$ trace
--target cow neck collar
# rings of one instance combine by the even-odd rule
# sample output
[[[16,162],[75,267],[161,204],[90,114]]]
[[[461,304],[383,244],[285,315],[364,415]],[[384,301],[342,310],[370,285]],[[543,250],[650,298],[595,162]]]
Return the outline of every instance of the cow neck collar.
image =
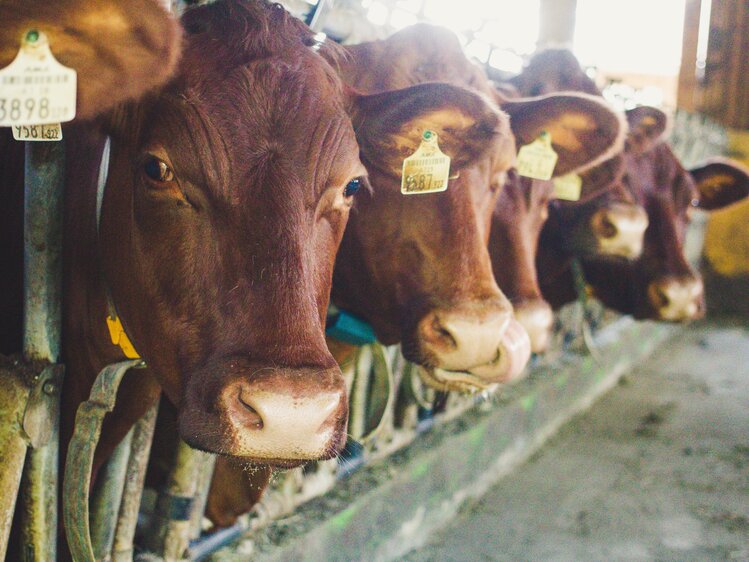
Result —
[[[102,206],[105,188],[107,182],[109,170],[111,145],[111,138],[107,135],[101,159],[97,181],[96,204],[96,242],[99,256],[101,280],[105,294],[107,307],[107,315],[105,319],[112,344],[118,346],[128,359],[141,359],[139,355],[127,334],[117,312],[111,292],[104,270],[100,240],[100,227]]]

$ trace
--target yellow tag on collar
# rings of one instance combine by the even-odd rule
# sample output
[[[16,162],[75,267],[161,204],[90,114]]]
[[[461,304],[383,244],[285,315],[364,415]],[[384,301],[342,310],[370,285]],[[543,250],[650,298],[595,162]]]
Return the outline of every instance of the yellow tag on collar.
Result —
[[[536,140],[531,143],[520,148],[517,157],[517,172],[521,176],[542,180],[551,180],[558,157],[557,153],[553,149],[551,145],[551,138],[550,134],[546,132],[542,132]]]
[[[557,199],[569,201],[578,201],[581,195],[582,181],[581,177],[573,172],[553,179],[554,187],[554,197]]]
[[[112,343],[120,347],[120,348],[128,359],[140,359],[140,357],[126,333],[122,324],[118,317],[114,318],[107,316],[106,321]]]
[[[432,131],[427,130],[423,132],[421,144],[414,153],[403,161],[401,194],[419,194],[441,192],[447,190],[450,171],[450,157],[443,153],[438,146],[438,135]]]

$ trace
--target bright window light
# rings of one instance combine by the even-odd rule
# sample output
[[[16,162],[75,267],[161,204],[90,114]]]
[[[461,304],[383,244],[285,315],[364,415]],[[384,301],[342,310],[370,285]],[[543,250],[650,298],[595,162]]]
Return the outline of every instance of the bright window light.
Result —
[[[680,64],[685,0],[601,0],[577,0],[576,26],[574,42],[574,50],[584,64],[596,66],[611,72],[673,76],[678,74]]]
[[[400,9],[394,9],[390,17],[390,25],[396,30],[401,29],[414,24],[418,22],[416,15],[407,11]]]
[[[388,7],[384,4],[380,2],[372,2],[367,12],[367,18],[372,24],[380,26],[385,25],[388,19],[389,11]]]

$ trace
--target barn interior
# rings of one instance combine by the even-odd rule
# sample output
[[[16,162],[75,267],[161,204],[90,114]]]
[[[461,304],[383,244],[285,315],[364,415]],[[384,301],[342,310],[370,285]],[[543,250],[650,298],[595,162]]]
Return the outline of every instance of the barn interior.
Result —
[[[10,0],[0,3],[0,367],[0,560],[208,560],[749,560],[749,57],[749,4],[741,0],[282,0],[279,5],[260,0],[64,0],[49,8]],[[324,165],[329,183],[315,187]]]

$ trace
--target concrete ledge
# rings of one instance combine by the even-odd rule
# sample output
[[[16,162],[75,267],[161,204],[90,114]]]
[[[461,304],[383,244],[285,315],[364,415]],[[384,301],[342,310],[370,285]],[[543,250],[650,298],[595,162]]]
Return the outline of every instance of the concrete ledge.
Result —
[[[370,465],[341,482],[329,493],[304,505],[293,514],[213,555],[211,560],[234,561],[251,559],[255,561],[307,560],[312,561],[391,560],[424,543],[430,534],[450,521],[465,501],[482,495],[498,480],[529,457],[569,419],[589,406],[596,398],[616,384],[620,376],[646,357],[678,328],[650,323],[638,323],[623,317],[600,331],[595,338],[600,363],[589,355],[565,355],[552,366],[535,368],[529,378],[490,403],[479,405],[460,418],[435,428],[392,457]]]

